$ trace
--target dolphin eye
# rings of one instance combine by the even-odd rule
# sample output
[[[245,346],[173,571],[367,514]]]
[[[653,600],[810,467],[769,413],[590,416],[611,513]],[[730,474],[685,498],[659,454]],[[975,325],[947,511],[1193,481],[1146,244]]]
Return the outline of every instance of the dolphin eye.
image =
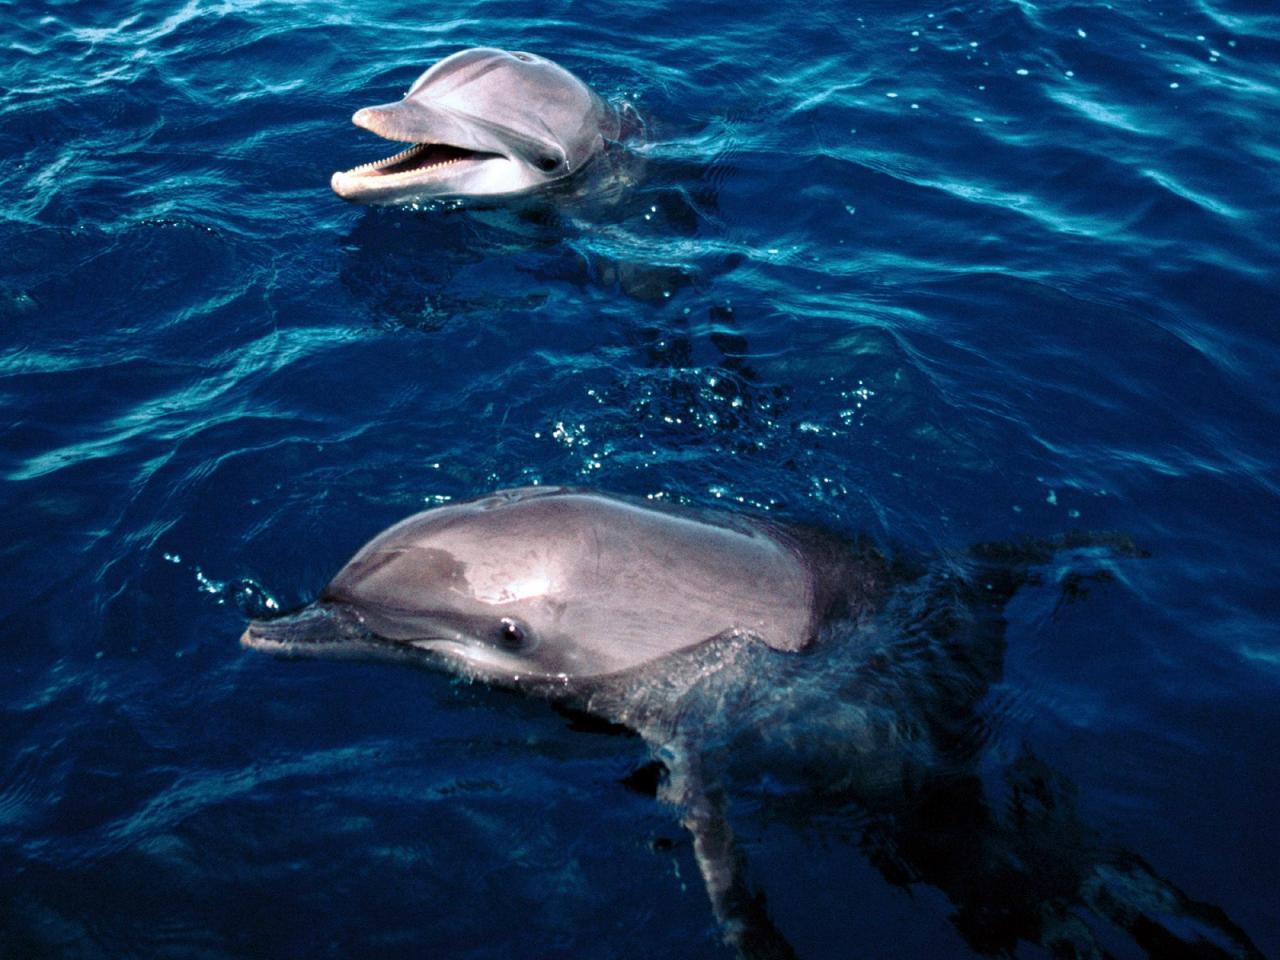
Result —
[[[545,172],[550,172],[555,170],[560,165],[560,161],[556,158],[551,156],[544,156],[539,158],[536,162],[538,168]]]
[[[532,62],[533,57],[526,53],[522,52],[513,52],[511,56],[523,62]]]
[[[497,635],[498,642],[507,649],[520,649],[525,645],[527,637],[524,627],[519,623],[509,618],[503,618],[499,624]]]

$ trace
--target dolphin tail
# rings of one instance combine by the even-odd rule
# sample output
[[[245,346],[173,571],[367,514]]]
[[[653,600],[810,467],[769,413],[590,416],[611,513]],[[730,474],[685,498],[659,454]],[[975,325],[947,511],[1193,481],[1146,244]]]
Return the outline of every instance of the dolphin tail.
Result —
[[[1080,887],[1081,898],[1093,912],[1122,929],[1152,958],[1215,960],[1263,960],[1263,956],[1242,929],[1230,920],[1222,909],[1214,905],[1194,900],[1154,873],[1148,865],[1135,855],[1123,854],[1096,863]]]
[[[1120,931],[1150,960],[1262,960],[1262,953],[1220,907],[1189,898],[1135,854],[1103,840],[1080,819],[1073,784],[1025,749],[1002,773],[1003,787],[995,794],[975,776],[938,779],[925,785],[913,803],[876,820],[864,842],[878,853],[877,868],[900,883],[925,882],[942,890],[953,905],[952,922],[973,949],[982,955],[1013,956],[1020,940],[1043,948],[1050,957],[1078,960],[1112,960]],[[1135,956],[1130,948],[1119,955]]]

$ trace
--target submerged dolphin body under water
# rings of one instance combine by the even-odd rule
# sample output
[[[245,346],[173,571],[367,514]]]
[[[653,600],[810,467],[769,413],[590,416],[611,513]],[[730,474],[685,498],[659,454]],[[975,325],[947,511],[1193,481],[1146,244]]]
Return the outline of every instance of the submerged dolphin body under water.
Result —
[[[751,884],[728,817],[733,796],[765,797],[774,816],[842,815],[857,825],[871,860],[892,883],[934,885],[951,900],[956,928],[979,953],[1009,953],[1023,940],[1069,957],[1107,956],[1094,931],[1109,924],[1125,931],[1149,956],[1260,957],[1247,936],[1216,907],[1189,899],[1133,854],[1109,846],[1080,823],[1052,771],[1025,753],[1003,771],[1008,806],[990,801],[977,767],[990,731],[978,705],[1002,671],[1004,605],[1057,552],[1075,548],[1131,557],[1137,552],[1123,538],[1103,536],[975,547],[961,558],[915,563],[888,560],[873,544],[739,515],[667,509],[567,488],[523,488],[416,514],[375,537],[332,579],[317,602],[282,618],[252,621],[241,638],[244,646],[288,656],[387,657],[426,664],[537,695],[640,733],[651,747],[659,795],[680,812],[723,934],[742,956],[757,959],[794,956]]]
[[[421,74],[401,101],[359,109],[352,122],[386,139],[413,145],[393,156],[332,174],[331,187],[341,198],[360,203],[397,204],[437,197],[497,197],[526,193],[567,178],[584,168],[621,130],[618,112],[564,67],[532,53],[473,47],[448,56]]]

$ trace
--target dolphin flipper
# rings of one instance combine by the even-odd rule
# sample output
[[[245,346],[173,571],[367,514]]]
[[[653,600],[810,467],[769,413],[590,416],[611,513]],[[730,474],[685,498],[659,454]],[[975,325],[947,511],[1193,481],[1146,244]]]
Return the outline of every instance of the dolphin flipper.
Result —
[[[716,918],[725,940],[745,960],[797,960],[794,950],[769,917],[763,893],[751,889],[746,876],[746,861],[737,844],[727,817],[727,800],[721,787],[704,781],[702,758],[687,743],[667,756],[668,777],[660,793],[660,798],[681,810],[681,822],[693,839],[695,857]]]

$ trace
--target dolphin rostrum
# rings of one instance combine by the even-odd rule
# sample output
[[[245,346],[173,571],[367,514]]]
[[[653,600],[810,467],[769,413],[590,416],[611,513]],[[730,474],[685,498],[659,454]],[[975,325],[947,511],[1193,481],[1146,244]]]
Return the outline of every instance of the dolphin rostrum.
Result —
[[[977,771],[990,724],[979,708],[1002,671],[1005,604],[1039,567],[1065,550],[1104,551],[1112,559],[1138,553],[1126,539],[1107,534],[974,547],[960,561],[891,561],[871,543],[741,515],[685,510],[567,488],[529,487],[429,510],[394,525],[363,546],[310,605],[292,614],[248,624],[242,645],[287,656],[386,657],[434,665],[463,676],[523,690],[639,732],[653,751],[660,797],[679,811],[725,940],[750,960],[795,956],[752,886],[729,820],[730,797],[740,791],[806,818],[831,810],[862,825],[864,847],[892,883],[929,883],[947,894],[960,932],[979,952],[1010,954],[1022,939],[1056,956],[1099,956],[1091,921],[1104,920],[1128,932],[1152,956],[1260,957],[1246,935],[1217,908],[1188,898],[1134,856],[1094,838],[1048,785],[1053,779],[1027,754],[1004,771],[1009,790],[1031,807],[986,801]]]
[[[341,198],[360,203],[395,204],[436,197],[490,197],[524,193],[568,177],[582,169],[619,131],[618,113],[572,73],[550,60],[522,51],[510,52],[493,48],[471,48],[450,55],[423,72],[401,101],[359,109],[352,118],[355,124],[389,140],[413,144],[393,156],[332,174],[331,187]]]

